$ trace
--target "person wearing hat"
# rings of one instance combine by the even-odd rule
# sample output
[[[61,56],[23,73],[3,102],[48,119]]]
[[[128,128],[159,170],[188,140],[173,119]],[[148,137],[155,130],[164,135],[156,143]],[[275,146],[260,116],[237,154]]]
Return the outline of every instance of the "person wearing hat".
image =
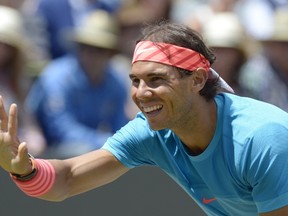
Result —
[[[19,131],[20,138],[29,140],[31,152],[36,155],[40,155],[46,150],[46,144],[42,133],[33,116],[24,104],[26,95],[29,90],[31,81],[30,77],[28,74],[30,71],[28,55],[24,55],[24,52],[28,46],[28,40],[25,36],[24,31],[24,26],[21,14],[15,9],[5,6],[0,5],[0,93],[5,100],[11,103],[15,103],[19,104],[19,109],[21,110],[21,114],[19,117]]]
[[[250,58],[244,66],[239,79],[241,84],[247,91],[246,95],[276,105],[285,110],[288,111],[288,63],[287,59],[288,49],[288,8],[282,8],[275,11],[273,30],[270,36],[264,39],[259,40],[260,46],[259,52]]]
[[[121,3],[122,2],[119,0],[59,0],[39,0],[37,4],[35,15],[41,22],[43,26],[45,33],[46,38],[48,45],[47,50],[53,60],[54,59],[62,56],[70,52],[69,43],[67,40],[66,33],[80,26],[87,16],[97,10],[104,10],[112,14],[117,10]]]
[[[247,58],[247,54],[246,45],[249,41],[245,31],[244,27],[240,21],[239,17],[233,12],[219,12],[212,15],[210,19],[204,24],[202,28],[202,32],[203,36],[207,43],[214,51],[217,57],[213,67],[228,84],[234,89],[235,93],[239,94],[243,94],[245,91],[239,82],[239,74],[241,69]]]
[[[69,39],[74,46],[74,53],[65,56],[52,61],[45,69],[32,88],[28,96],[26,103],[36,116],[38,121],[42,128],[49,146],[49,151],[62,157],[80,154],[91,150],[100,148],[109,136],[125,124],[128,120],[125,114],[125,106],[127,99],[126,88],[115,72],[117,70],[111,66],[110,61],[113,56],[117,51],[118,43],[118,29],[117,22],[106,11],[98,10],[89,16],[81,26],[68,35]]]

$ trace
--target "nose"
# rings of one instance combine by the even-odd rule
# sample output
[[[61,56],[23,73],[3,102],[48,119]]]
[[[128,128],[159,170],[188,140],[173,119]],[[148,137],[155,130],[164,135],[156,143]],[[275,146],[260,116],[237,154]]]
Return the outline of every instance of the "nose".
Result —
[[[140,80],[139,84],[136,91],[136,97],[139,99],[144,99],[152,96],[152,92],[150,87],[144,82],[146,81]]]

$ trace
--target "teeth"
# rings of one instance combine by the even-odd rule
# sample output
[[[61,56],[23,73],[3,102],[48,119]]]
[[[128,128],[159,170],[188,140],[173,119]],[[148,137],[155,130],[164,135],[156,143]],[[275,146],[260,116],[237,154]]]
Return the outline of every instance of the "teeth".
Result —
[[[147,107],[143,107],[144,112],[147,112],[145,113],[150,112],[151,112],[159,109],[163,107],[160,105],[155,105],[153,106]]]

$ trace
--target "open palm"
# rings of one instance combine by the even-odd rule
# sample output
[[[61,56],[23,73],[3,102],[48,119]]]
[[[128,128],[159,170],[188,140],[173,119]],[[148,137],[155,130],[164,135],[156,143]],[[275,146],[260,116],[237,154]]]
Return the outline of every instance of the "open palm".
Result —
[[[5,110],[3,101],[0,95],[0,166],[8,172],[20,174],[24,174],[28,172],[31,168],[29,161],[28,150],[27,152],[26,143],[20,143],[17,136],[17,129],[18,125],[17,118],[17,105],[13,103],[10,107],[8,117]]]

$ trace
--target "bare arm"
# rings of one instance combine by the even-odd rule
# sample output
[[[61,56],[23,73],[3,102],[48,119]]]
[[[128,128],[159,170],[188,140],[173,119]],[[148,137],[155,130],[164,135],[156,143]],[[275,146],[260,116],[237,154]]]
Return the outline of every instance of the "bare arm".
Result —
[[[258,214],[261,216],[281,216],[279,215],[284,216],[288,216],[288,206],[286,206],[284,207],[271,212],[263,213]]]
[[[80,156],[64,160],[50,160],[56,172],[56,176],[54,184],[50,191],[38,198],[53,201],[59,201],[72,196],[95,188],[110,182],[114,180],[129,170],[117,160],[112,154],[105,150],[100,149]],[[32,172],[32,168],[29,160],[27,147],[25,142],[20,143],[17,136],[17,105],[12,104],[9,111],[9,116],[6,114],[1,96],[0,97],[0,164],[4,170],[8,172],[25,175]]]
[[[123,165],[109,152],[105,150],[100,149],[83,155],[65,160],[50,160],[54,167],[56,171],[56,180],[51,190],[46,194],[40,197],[41,198],[46,200],[55,201],[60,201],[64,199],[84,192],[98,187],[111,182],[119,177],[128,171],[128,168]]]

